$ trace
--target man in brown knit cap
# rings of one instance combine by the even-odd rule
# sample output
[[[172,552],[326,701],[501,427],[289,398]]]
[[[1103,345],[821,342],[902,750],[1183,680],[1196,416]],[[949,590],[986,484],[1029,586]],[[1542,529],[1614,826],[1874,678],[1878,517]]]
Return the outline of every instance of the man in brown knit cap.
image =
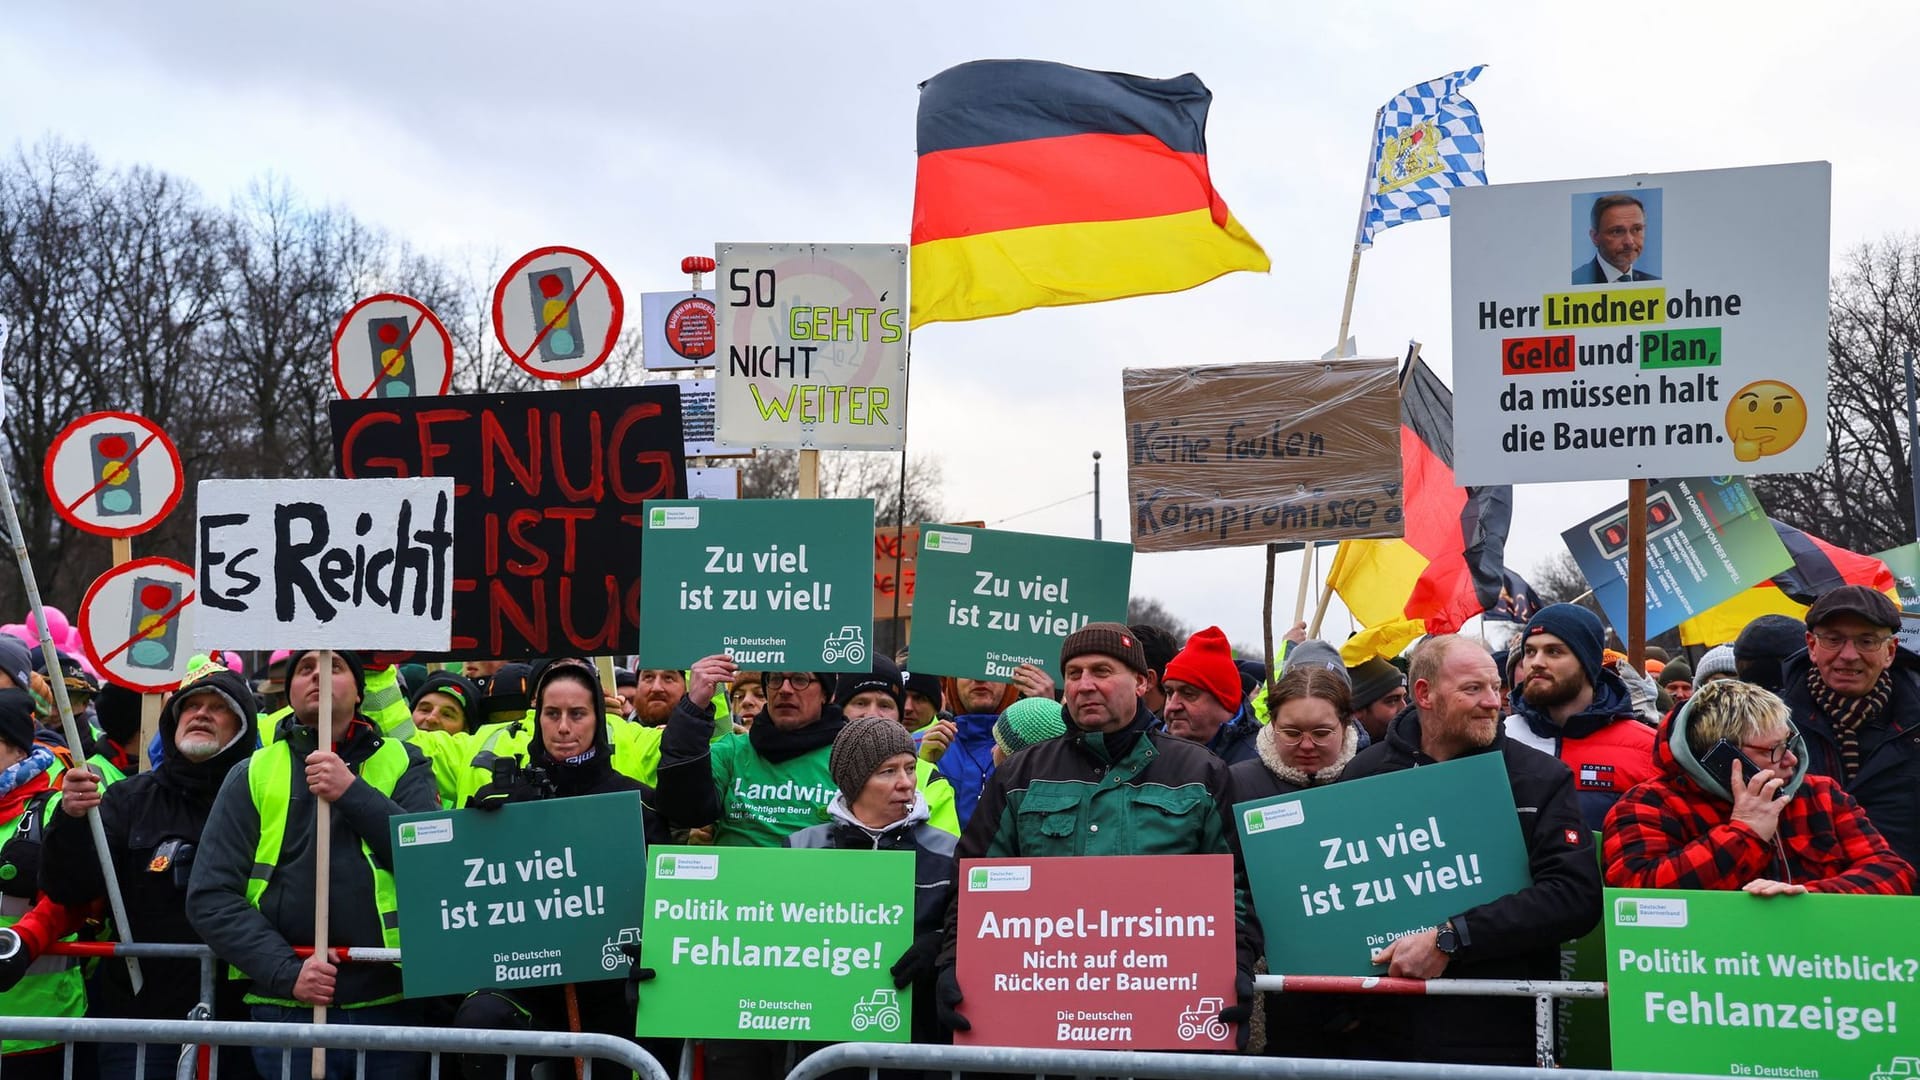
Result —
[[[1061,654],[1066,734],[1031,747],[1009,759],[989,777],[958,846],[957,858],[1205,854],[1228,853],[1232,824],[1226,765],[1200,744],[1149,730],[1154,718],[1143,702],[1150,669],[1134,631],[1120,623],[1090,623],[1064,640]],[[969,1030],[971,1022],[956,1008],[964,998],[955,974],[957,901],[949,907],[937,992],[941,1022],[957,1030]],[[1261,948],[1258,929],[1242,918],[1238,926],[1241,1004],[1222,1016],[1243,1022],[1252,996],[1251,970]],[[1030,799],[1037,808],[1044,799],[1048,813],[1020,813]]]

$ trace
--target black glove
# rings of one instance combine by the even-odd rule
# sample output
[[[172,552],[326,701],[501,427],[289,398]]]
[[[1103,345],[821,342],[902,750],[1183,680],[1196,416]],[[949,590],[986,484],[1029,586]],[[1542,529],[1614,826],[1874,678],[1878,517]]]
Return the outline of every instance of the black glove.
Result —
[[[17,933],[10,929],[0,929],[0,992],[12,990],[25,976],[34,959]]]
[[[930,931],[916,937],[890,969],[897,989],[904,989],[922,976],[932,972],[943,941],[943,931]]]
[[[1248,1048],[1251,1029],[1250,1021],[1255,1005],[1256,998],[1252,973],[1237,969],[1235,983],[1236,1004],[1225,1007],[1217,1014],[1222,1021],[1235,1025],[1237,1049],[1244,1052]]]
[[[657,974],[655,969],[641,966],[641,955],[642,945],[638,943],[624,943],[619,946],[621,952],[627,956],[631,963],[627,977],[623,986],[623,995],[628,1008],[636,1008],[639,1000],[639,984],[656,978]]]
[[[497,810],[510,802],[535,800],[539,794],[513,758],[496,761],[493,765],[491,782],[478,789],[467,801],[466,808],[488,811]]]
[[[940,970],[937,980],[935,997],[937,1018],[941,1024],[953,1031],[971,1031],[971,1022],[954,1008],[963,1001],[963,995],[958,983],[955,968],[948,967]]]

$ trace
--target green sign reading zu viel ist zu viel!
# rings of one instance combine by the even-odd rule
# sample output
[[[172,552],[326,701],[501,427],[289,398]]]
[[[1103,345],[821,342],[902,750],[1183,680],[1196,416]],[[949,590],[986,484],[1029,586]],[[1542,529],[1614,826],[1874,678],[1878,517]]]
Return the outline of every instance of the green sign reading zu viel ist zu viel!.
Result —
[[[902,1042],[910,1041],[911,990],[896,990],[890,970],[913,939],[914,858],[911,852],[729,847],[663,847],[652,850],[644,927],[645,961],[658,975],[643,988],[636,1021],[639,1036]]]
[[[401,969],[407,997],[462,993],[478,988],[506,988],[624,978],[630,963],[619,945],[638,941],[645,885],[642,806],[638,791],[515,803],[495,811],[451,810],[394,816],[390,821],[395,881],[406,960]]]
[[[873,501],[865,499],[759,499],[751,500],[650,500],[643,504],[647,530],[642,551],[639,663],[646,668],[686,668],[704,656],[725,653],[749,670],[867,672],[872,665],[872,557]]]

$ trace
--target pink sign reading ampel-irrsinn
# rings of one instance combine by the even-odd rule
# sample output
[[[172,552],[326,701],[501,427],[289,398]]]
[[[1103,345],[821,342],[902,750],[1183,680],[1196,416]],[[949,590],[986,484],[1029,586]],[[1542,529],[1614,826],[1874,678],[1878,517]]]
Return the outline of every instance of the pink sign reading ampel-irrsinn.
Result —
[[[965,860],[962,864],[957,973],[972,1031],[955,1034],[960,1044],[1071,1048],[1234,1049],[1234,1029],[1216,1017],[1234,999],[1235,931],[1232,859],[1224,855]]]

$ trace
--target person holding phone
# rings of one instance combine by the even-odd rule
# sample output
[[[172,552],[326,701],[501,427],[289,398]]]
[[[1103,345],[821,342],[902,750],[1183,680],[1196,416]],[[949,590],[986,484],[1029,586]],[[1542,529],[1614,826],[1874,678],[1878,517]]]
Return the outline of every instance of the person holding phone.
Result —
[[[1739,890],[1765,897],[1817,892],[1898,895],[1912,894],[1917,883],[1914,868],[1894,852],[1857,802],[1833,779],[1808,772],[1805,744],[1783,699],[1761,687],[1735,680],[1719,680],[1702,687],[1663,724],[1653,751],[1661,776],[1630,789],[1608,813],[1602,834],[1605,883],[1628,888]]]

